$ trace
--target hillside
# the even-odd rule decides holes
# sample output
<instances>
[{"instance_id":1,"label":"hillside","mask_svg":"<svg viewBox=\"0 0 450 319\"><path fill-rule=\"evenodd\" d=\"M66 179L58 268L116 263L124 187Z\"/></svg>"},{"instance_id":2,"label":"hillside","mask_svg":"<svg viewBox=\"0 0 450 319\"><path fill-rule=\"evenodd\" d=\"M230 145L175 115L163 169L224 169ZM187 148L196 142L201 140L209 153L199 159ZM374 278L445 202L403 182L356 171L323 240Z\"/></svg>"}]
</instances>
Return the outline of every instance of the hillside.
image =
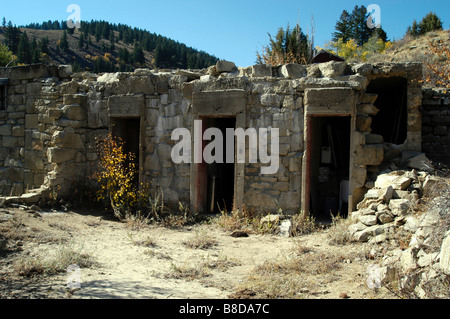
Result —
<instances>
[{"instance_id":1,"label":"hillside","mask_svg":"<svg viewBox=\"0 0 450 319\"><path fill-rule=\"evenodd\" d=\"M420 37L414 38L407 36L399 40L393 41L393 46L384 53L372 54L367 58L367 62L371 63L382 62L421 62L423 63L436 61L440 65L444 67L448 67L448 61L445 59L437 59L430 53L430 42L443 46L450 47L450 30L444 30L442 31L436 31L430 32ZM433 81L434 76L424 63L423 69L424 73L424 81L429 75ZM424 86L430 85L425 83L424 82Z\"/></svg>"},{"instance_id":2,"label":"hillside","mask_svg":"<svg viewBox=\"0 0 450 319\"><path fill-rule=\"evenodd\" d=\"M142 30L123 25L115 25L102 21L82 22L82 27L73 32L65 27L64 23L60 23L56 21L52 24L48 23L30 25L17 28L19 35L11 36L15 29L11 24L5 27L0 27L0 43L6 43L18 58L18 63L32 63L41 62L49 64L71 64L77 72L84 70L100 72L130 71L142 67L154 68L185 69L198 69L207 67L216 63L218 58L207 53L190 47L169 38ZM29 42L30 50L38 49L38 53L32 53L33 58L26 62L21 61L19 42L25 32ZM64 34L66 34L67 46L62 45ZM45 40L48 44L44 45Z\"/></svg>"}]
</instances>

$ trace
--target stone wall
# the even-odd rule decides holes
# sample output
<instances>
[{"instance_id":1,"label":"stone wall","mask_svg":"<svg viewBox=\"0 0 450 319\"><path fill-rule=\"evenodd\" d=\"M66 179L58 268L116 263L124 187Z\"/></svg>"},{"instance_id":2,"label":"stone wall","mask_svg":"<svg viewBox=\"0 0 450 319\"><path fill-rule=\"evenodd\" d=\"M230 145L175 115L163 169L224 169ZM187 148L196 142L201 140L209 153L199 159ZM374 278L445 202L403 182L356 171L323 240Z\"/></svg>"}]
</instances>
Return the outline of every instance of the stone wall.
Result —
<instances>
[{"instance_id":1,"label":"stone wall","mask_svg":"<svg viewBox=\"0 0 450 319\"><path fill-rule=\"evenodd\" d=\"M424 89L423 112L423 145L422 143L423 150L432 161L440 162L450 167L450 91L447 89Z\"/></svg>"},{"instance_id":2,"label":"stone wall","mask_svg":"<svg viewBox=\"0 0 450 319\"><path fill-rule=\"evenodd\" d=\"M44 87L48 87L50 83L59 84L66 80L68 75L68 68L64 66L58 67L47 67L43 65L33 65L25 67L0 68L0 78L8 79L7 94L7 107L5 111L0 111L0 138L1 142L0 155L0 193L7 195L21 195L30 189L42 185L49 170L48 163L45 159L44 144L50 136L46 133L47 127L39 120L46 116L40 113L39 107L44 107L48 104L56 103L56 97L52 94L45 95Z\"/></svg>"},{"instance_id":3,"label":"stone wall","mask_svg":"<svg viewBox=\"0 0 450 319\"><path fill-rule=\"evenodd\" d=\"M408 140L396 149L421 151L421 119L419 110L422 97L419 83L421 66L413 63L401 64L348 64L344 62L333 62L305 66L292 64L276 67L257 65L239 69L232 62L220 61L216 65L204 70L188 70L166 71L139 69L131 73L98 74L80 73L69 75L66 67L48 67L41 65L0 70L0 78L9 78L8 99L8 110L0 114L1 147L0 152L1 193L5 196L18 195L43 186L62 193L70 193L77 183L91 175L97 161L96 142L112 130L112 119L140 119L140 181L151 183L154 192L162 192L167 203L186 202L194 209L199 190L196 185L196 166L189 164L174 164L171 157L172 147L178 142L171 139L173 129L186 128L192 132L194 120L204 117L232 116L236 118L236 126L243 128L278 128L280 132L280 167L275 175L262 175L260 171L262 164L237 164L235 178L235 204L260 211L271 212L280 208L288 212L298 212L307 198L305 173L310 169L307 162L308 143L314 143L314 136L308 136L308 118L312 116L348 115L351 119L351 150L350 171L351 193L355 193L355 203L362 199L369 188L367 184L370 173L383 162L389 149L377 135L371 133L371 116L378 111L373 104L378 96L365 93L368 84L376 77L403 76L408 80Z\"/></svg>"}]
</instances>

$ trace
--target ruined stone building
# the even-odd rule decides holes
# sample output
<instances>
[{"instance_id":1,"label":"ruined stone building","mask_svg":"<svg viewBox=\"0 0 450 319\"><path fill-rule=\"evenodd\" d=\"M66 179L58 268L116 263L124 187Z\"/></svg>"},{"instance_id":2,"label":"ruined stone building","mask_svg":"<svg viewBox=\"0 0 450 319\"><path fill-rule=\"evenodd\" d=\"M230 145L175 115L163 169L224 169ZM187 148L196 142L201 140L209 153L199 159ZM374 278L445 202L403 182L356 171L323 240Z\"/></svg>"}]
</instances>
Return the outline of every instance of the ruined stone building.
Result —
<instances>
[{"instance_id":1,"label":"ruined stone building","mask_svg":"<svg viewBox=\"0 0 450 319\"><path fill-rule=\"evenodd\" d=\"M140 182L149 182L154 191L162 192L168 204L182 202L199 212L242 206L264 212L311 212L319 218L329 211L351 211L373 185L376 175L389 165L400 166L424 150L429 157L448 163L449 111L449 95L442 91L422 91L422 65L414 63L351 64L335 61L305 66L290 64L274 68L263 64L239 69L231 62L219 61L217 65L206 70L194 71L183 70L171 71L139 69L132 73L95 74L85 73L71 74L69 67L38 65L0 69L0 193L6 197L22 195L22 199L34 200L43 189L69 194L90 175L97 159L96 140L109 132L125 141L127 150L137 155ZM212 126L225 132L226 128L279 128L279 170L273 175L261 175L262 163L174 163L171 156L172 148L179 142L172 139L173 130L184 127L193 133L195 121L201 121L203 130ZM196 141L205 147L205 142L192 134L192 146ZM430 108L424 111L424 96Z\"/></svg>"}]
</instances>

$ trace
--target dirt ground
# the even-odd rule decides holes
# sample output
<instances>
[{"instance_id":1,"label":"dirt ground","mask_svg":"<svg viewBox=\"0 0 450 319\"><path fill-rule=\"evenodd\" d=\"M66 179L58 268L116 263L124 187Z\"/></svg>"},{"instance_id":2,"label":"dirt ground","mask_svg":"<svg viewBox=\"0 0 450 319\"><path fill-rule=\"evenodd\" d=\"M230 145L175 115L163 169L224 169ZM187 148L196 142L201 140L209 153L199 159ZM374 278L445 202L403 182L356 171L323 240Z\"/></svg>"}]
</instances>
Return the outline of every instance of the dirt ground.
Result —
<instances>
[{"instance_id":1,"label":"dirt ground","mask_svg":"<svg viewBox=\"0 0 450 319\"><path fill-rule=\"evenodd\" d=\"M326 229L302 236L288 238L275 235L251 234L247 237L236 238L217 224L212 222L176 229L149 226L131 227L129 223L120 222L98 213L88 212L32 212L20 209L0 209L0 235L8 240L0 256L0 298L38 299L65 298L94 299L113 299L117 298L136 299L224 299L277 297L269 294L264 295L265 275L254 277L264 269L275 268L293 256L299 258L307 258L313 263L321 263L326 258L339 256L332 268L317 275L304 272L304 276L298 273L286 274L279 266L281 285L290 278L297 279L294 283L295 298L308 299L379 299L396 298L384 288L375 291L367 287L368 267L375 262L367 258L367 246L360 244L350 244L342 246L329 245ZM81 266L79 272L63 271L53 274L19 275L18 265L51 258L61 247L87 255L91 263L87 266ZM252 286L261 287L253 291Z\"/></svg>"}]
</instances>

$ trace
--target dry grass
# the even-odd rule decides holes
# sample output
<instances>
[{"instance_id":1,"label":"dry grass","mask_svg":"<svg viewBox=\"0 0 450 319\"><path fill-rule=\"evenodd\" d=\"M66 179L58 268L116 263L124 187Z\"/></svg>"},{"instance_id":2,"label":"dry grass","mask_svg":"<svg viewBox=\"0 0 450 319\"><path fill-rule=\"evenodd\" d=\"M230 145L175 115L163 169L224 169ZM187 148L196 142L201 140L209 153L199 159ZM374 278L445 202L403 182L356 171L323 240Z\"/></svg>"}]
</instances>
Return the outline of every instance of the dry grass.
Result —
<instances>
[{"instance_id":1,"label":"dry grass","mask_svg":"<svg viewBox=\"0 0 450 319\"><path fill-rule=\"evenodd\" d=\"M343 245L347 244L351 242L350 234L347 228L354 222L349 218L345 219L339 215L332 218L332 225L328 231L327 235L329 239L329 243L333 245Z\"/></svg>"},{"instance_id":2,"label":"dry grass","mask_svg":"<svg viewBox=\"0 0 450 319\"><path fill-rule=\"evenodd\" d=\"M189 281L202 278L207 277L211 275L210 269L204 264L200 262L187 262L180 264L172 263L170 268L170 272L164 276L167 278L184 279Z\"/></svg>"},{"instance_id":3,"label":"dry grass","mask_svg":"<svg viewBox=\"0 0 450 319\"><path fill-rule=\"evenodd\" d=\"M201 249L205 250L217 245L217 243L216 239L211 236L205 231L196 231L194 235L190 238L189 239L182 242L182 244L189 248L194 249Z\"/></svg>"},{"instance_id":4,"label":"dry grass","mask_svg":"<svg viewBox=\"0 0 450 319\"><path fill-rule=\"evenodd\" d=\"M245 282L237 288L237 291L249 291L253 292L252 298L285 299L294 299L303 298L305 292L310 292L317 288L318 276L323 282L328 274L333 278L333 273L341 268L341 264L346 257L335 254L331 255L323 253L317 253L311 249L298 244L294 251L294 255L275 261L267 261L255 268Z\"/></svg>"},{"instance_id":5,"label":"dry grass","mask_svg":"<svg viewBox=\"0 0 450 319\"><path fill-rule=\"evenodd\" d=\"M212 275L211 270L226 272L229 268L241 265L236 261L227 257L226 255L220 254L218 256L214 257L208 254L207 256L198 257L197 259L191 261L191 259L180 264L176 263L172 263L170 268L170 272L164 276L167 278L170 278L190 280L200 279L205 277L209 277Z\"/></svg>"},{"instance_id":6,"label":"dry grass","mask_svg":"<svg viewBox=\"0 0 450 319\"><path fill-rule=\"evenodd\" d=\"M78 265L79 267L86 268L93 266L94 264L91 256L83 252L82 249L74 247L73 245L61 244L53 255L49 252L43 252L37 256L32 257L30 256L19 259L14 263L14 270L18 275L26 277L32 277L36 275L53 275L67 271L67 268L71 265Z\"/></svg>"}]
</instances>

